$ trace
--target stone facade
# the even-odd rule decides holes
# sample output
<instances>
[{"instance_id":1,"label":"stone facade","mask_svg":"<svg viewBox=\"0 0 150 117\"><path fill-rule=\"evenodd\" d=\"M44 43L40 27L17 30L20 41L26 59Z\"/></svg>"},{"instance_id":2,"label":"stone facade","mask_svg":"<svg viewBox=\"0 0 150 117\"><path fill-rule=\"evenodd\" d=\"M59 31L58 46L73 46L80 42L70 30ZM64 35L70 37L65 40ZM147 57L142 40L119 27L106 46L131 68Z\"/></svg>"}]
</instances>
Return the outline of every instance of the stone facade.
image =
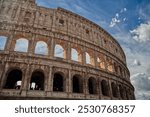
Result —
<instances>
[{"instance_id":1,"label":"stone facade","mask_svg":"<svg viewBox=\"0 0 150 117\"><path fill-rule=\"evenodd\" d=\"M53 9L41 7L36 5L35 0L0 0L0 42L3 43L3 47L0 43L0 99L135 99L134 94L134 88L130 82L130 74L126 64L126 57L121 47L114 38L98 25L80 16L62 8ZM38 53L36 49L38 42L42 42L47 48L45 53L41 52ZM17 45L22 39L25 43L21 46L22 50L19 50ZM57 53L56 49L57 47L62 50L62 54ZM77 55L75 58L73 54Z\"/></svg>"}]
</instances>

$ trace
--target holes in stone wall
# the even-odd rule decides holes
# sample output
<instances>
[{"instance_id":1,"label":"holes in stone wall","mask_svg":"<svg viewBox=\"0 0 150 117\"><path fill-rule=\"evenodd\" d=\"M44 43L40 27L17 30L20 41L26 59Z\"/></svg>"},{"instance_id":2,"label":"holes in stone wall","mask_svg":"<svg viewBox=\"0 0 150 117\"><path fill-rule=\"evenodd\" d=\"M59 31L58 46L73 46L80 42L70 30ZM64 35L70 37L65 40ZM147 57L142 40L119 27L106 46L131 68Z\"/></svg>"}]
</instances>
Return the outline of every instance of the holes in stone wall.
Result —
<instances>
[{"instance_id":1,"label":"holes in stone wall","mask_svg":"<svg viewBox=\"0 0 150 117\"><path fill-rule=\"evenodd\" d=\"M112 91L112 95L117 98L118 96L118 89L117 85L113 82L111 84Z\"/></svg>"},{"instance_id":2,"label":"holes in stone wall","mask_svg":"<svg viewBox=\"0 0 150 117\"><path fill-rule=\"evenodd\" d=\"M81 77L77 75L74 75L72 81L72 89L73 93L83 93L83 83Z\"/></svg>"},{"instance_id":3,"label":"holes in stone wall","mask_svg":"<svg viewBox=\"0 0 150 117\"><path fill-rule=\"evenodd\" d=\"M42 41L38 41L36 44L35 49L35 54L46 55L48 55L48 46L46 42Z\"/></svg>"},{"instance_id":4,"label":"holes in stone wall","mask_svg":"<svg viewBox=\"0 0 150 117\"><path fill-rule=\"evenodd\" d=\"M7 37L5 36L0 36L0 50L4 50L5 48L6 43L7 41Z\"/></svg>"},{"instance_id":5,"label":"holes in stone wall","mask_svg":"<svg viewBox=\"0 0 150 117\"><path fill-rule=\"evenodd\" d=\"M100 68L105 69L105 62L103 58L102 57L98 57L97 59L98 65Z\"/></svg>"},{"instance_id":6,"label":"holes in stone wall","mask_svg":"<svg viewBox=\"0 0 150 117\"><path fill-rule=\"evenodd\" d=\"M119 87L120 97L123 99L125 99L125 92L122 86L120 84Z\"/></svg>"},{"instance_id":7,"label":"holes in stone wall","mask_svg":"<svg viewBox=\"0 0 150 117\"><path fill-rule=\"evenodd\" d=\"M74 62L75 61L81 62L81 55L76 49L72 48L71 49L71 58Z\"/></svg>"},{"instance_id":8,"label":"holes in stone wall","mask_svg":"<svg viewBox=\"0 0 150 117\"><path fill-rule=\"evenodd\" d=\"M96 82L95 78L92 78L92 77L88 79L88 88L89 94L96 94L97 92L96 86Z\"/></svg>"},{"instance_id":9,"label":"holes in stone wall","mask_svg":"<svg viewBox=\"0 0 150 117\"><path fill-rule=\"evenodd\" d=\"M113 72L113 64L111 59L107 59L106 62L107 70L111 72Z\"/></svg>"},{"instance_id":10,"label":"holes in stone wall","mask_svg":"<svg viewBox=\"0 0 150 117\"><path fill-rule=\"evenodd\" d=\"M6 79L6 83L4 87L6 89L20 89L22 82L22 71L17 69L15 69L11 70L8 74Z\"/></svg>"},{"instance_id":11,"label":"holes in stone wall","mask_svg":"<svg viewBox=\"0 0 150 117\"><path fill-rule=\"evenodd\" d=\"M55 57L66 58L65 51L63 47L61 45L57 44L55 46L54 55Z\"/></svg>"},{"instance_id":12,"label":"holes in stone wall","mask_svg":"<svg viewBox=\"0 0 150 117\"><path fill-rule=\"evenodd\" d=\"M59 25L64 25L64 20L63 19L59 19Z\"/></svg>"},{"instance_id":13,"label":"holes in stone wall","mask_svg":"<svg viewBox=\"0 0 150 117\"><path fill-rule=\"evenodd\" d=\"M30 84L30 90L44 90L44 78L45 80L43 72L38 71L34 71L32 74Z\"/></svg>"},{"instance_id":14,"label":"holes in stone wall","mask_svg":"<svg viewBox=\"0 0 150 117\"><path fill-rule=\"evenodd\" d=\"M28 50L28 40L23 38L19 38L21 39L16 40L15 48L14 51L23 52L27 52Z\"/></svg>"},{"instance_id":15,"label":"holes in stone wall","mask_svg":"<svg viewBox=\"0 0 150 117\"><path fill-rule=\"evenodd\" d=\"M94 59L92 55L91 55L87 52L85 53L86 59L86 64L94 65Z\"/></svg>"},{"instance_id":16,"label":"holes in stone wall","mask_svg":"<svg viewBox=\"0 0 150 117\"><path fill-rule=\"evenodd\" d=\"M110 90L108 82L106 80L102 80L101 83L101 90L103 95L105 96L109 96L110 94L109 95L110 91L108 90Z\"/></svg>"},{"instance_id":17,"label":"holes in stone wall","mask_svg":"<svg viewBox=\"0 0 150 117\"><path fill-rule=\"evenodd\" d=\"M64 91L64 80L63 76L59 73L55 73L54 75L53 84L53 91L57 91L62 92Z\"/></svg>"}]
</instances>

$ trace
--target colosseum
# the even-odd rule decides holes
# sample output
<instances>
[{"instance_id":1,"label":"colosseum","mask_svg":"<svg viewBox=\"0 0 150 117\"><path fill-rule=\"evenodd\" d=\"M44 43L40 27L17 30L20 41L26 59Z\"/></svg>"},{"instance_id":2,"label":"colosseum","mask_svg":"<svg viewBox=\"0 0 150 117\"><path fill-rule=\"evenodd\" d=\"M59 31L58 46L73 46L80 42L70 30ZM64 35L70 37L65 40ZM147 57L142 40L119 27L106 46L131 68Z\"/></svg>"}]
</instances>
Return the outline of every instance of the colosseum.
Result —
<instances>
[{"instance_id":1,"label":"colosseum","mask_svg":"<svg viewBox=\"0 0 150 117\"><path fill-rule=\"evenodd\" d=\"M85 18L65 9L61 8L54 9L41 7L36 4L35 0L0 0L0 99L77 99L112 100L130 100L135 99L134 92L134 88L130 81L130 73L127 67L125 54L124 54L123 50L117 41L101 27Z\"/></svg>"}]
</instances>

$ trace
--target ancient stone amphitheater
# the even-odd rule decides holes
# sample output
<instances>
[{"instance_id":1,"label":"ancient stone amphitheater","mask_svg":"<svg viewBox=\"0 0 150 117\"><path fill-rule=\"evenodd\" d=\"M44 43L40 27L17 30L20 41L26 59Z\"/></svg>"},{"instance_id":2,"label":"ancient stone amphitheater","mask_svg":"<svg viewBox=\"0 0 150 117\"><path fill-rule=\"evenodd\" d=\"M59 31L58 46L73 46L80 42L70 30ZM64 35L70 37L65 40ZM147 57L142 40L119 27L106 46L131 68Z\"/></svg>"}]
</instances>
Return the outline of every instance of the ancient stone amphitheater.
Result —
<instances>
[{"instance_id":1,"label":"ancient stone amphitheater","mask_svg":"<svg viewBox=\"0 0 150 117\"><path fill-rule=\"evenodd\" d=\"M122 99L135 99L134 94L134 89L130 81L130 74L126 64L126 58L122 49L116 40L102 28L96 24L88 20L83 17L62 8L53 9L37 6L34 0L0 0L0 99Z\"/></svg>"}]
</instances>

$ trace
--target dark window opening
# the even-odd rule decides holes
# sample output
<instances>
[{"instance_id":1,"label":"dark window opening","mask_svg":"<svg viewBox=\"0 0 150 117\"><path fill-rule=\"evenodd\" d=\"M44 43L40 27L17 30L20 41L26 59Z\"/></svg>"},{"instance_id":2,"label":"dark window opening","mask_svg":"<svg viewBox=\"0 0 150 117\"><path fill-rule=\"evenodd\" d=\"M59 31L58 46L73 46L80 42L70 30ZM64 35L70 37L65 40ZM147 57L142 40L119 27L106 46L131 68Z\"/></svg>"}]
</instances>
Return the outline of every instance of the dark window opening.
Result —
<instances>
[{"instance_id":1,"label":"dark window opening","mask_svg":"<svg viewBox=\"0 0 150 117\"><path fill-rule=\"evenodd\" d=\"M86 34L89 34L89 30L87 28L86 30Z\"/></svg>"},{"instance_id":2,"label":"dark window opening","mask_svg":"<svg viewBox=\"0 0 150 117\"><path fill-rule=\"evenodd\" d=\"M44 90L44 74L43 73L39 71L36 71L32 73L30 84L30 90Z\"/></svg>"},{"instance_id":3,"label":"dark window opening","mask_svg":"<svg viewBox=\"0 0 150 117\"><path fill-rule=\"evenodd\" d=\"M88 82L88 86L89 94L96 94L96 83L95 79L91 78L89 78Z\"/></svg>"},{"instance_id":4,"label":"dark window opening","mask_svg":"<svg viewBox=\"0 0 150 117\"><path fill-rule=\"evenodd\" d=\"M59 20L59 24L62 25L64 24L64 20L60 19Z\"/></svg>"},{"instance_id":5,"label":"dark window opening","mask_svg":"<svg viewBox=\"0 0 150 117\"><path fill-rule=\"evenodd\" d=\"M125 99L124 95L124 91L122 86L120 84L119 87L120 97L123 99Z\"/></svg>"},{"instance_id":6,"label":"dark window opening","mask_svg":"<svg viewBox=\"0 0 150 117\"><path fill-rule=\"evenodd\" d=\"M113 96L117 98L118 96L118 89L115 83L111 83L112 91Z\"/></svg>"},{"instance_id":7,"label":"dark window opening","mask_svg":"<svg viewBox=\"0 0 150 117\"><path fill-rule=\"evenodd\" d=\"M129 100L130 99L129 96L129 90L126 89L126 99Z\"/></svg>"},{"instance_id":8,"label":"dark window opening","mask_svg":"<svg viewBox=\"0 0 150 117\"><path fill-rule=\"evenodd\" d=\"M7 77L6 83L4 87L6 89L20 89L22 80L22 71L16 69L11 71L10 71Z\"/></svg>"},{"instance_id":9,"label":"dark window opening","mask_svg":"<svg viewBox=\"0 0 150 117\"><path fill-rule=\"evenodd\" d=\"M101 86L102 94L105 96L109 96L109 86L107 81L103 80L102 79Z\"/></svg>"},{"instance_id":10,"label":"dark window opening","mask_svg":"<svg viewBox=\"0 0 150 117\"><path fill-rule=\"evenodd\" d=\"M57 73L54 74L53 85L53 91L58 91L63 92L64 88L63 90L63 78L61 74Z\"/></svg>"},{"instance_id":11,"label":"dark window opening","mask_svg":"<svg viewBox=\"0 0 150 117\"><path fill-rule=\"evenodd\" d=\"M78 78L80 77L74 76L73 77L73 93L82 93L83 91L82 84L81 83L81 79Z\"/></svg>"}]
</instances>

